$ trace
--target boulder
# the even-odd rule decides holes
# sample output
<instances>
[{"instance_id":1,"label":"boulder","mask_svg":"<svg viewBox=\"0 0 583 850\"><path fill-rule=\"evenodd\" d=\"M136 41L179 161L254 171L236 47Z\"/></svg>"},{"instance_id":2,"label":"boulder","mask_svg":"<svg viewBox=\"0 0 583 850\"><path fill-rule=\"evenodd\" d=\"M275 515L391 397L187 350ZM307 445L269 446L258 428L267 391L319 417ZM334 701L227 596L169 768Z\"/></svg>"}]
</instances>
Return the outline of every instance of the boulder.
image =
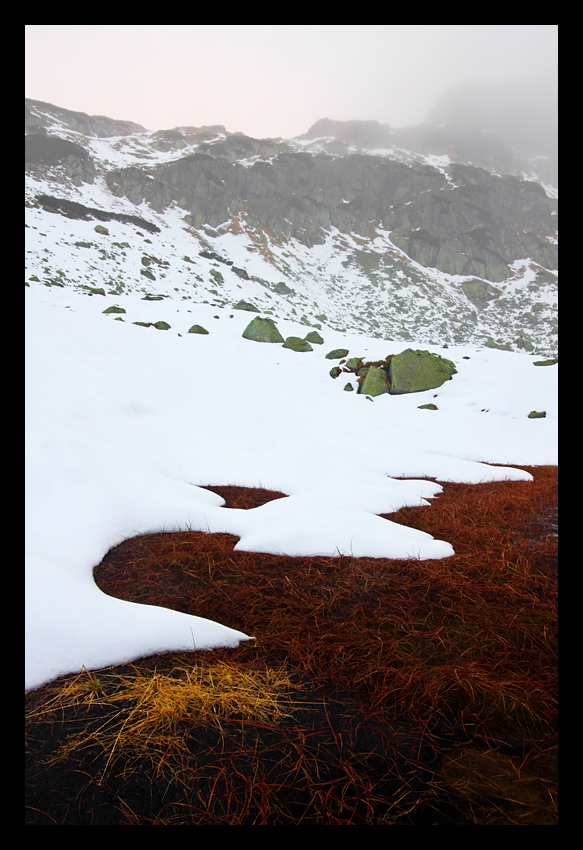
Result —
<instances>
[{"instance_id":1,"label":"boulder","mask_svg":"<svg viewBox=\"0 0 583 850\"><path fill-rule=\"evenodd\" d=\"M253 304L249 302L243 301L245 300L241 300L233 305L233 309L246 311L258 313L260 312L258 308Z\"/></svg>"},{"instance_id":2,"label":"boulder","mask_svg":"<svg viewBox=\"0 0 583 850\"><path fill-rule=\"evenodd\" d=\"M360 389L361 393L372 397L389 392L389 385L387 379L387 373L382 367L372 365L368 368Z\"/></svg>"},{"instance_id":3,"label":"boulder","mask_svg":"<svg viewBox=\"0 0 583 850\"><path fill-rule=\"evenodd\" d=\"M294 294L294 290L283 282L279 282L273 286L273 291L279 294L284 295Z\"/></svg>"},{"instance_id":4,"label":"boulder","mask_svg":"<svg viewBox=\"0 0 583 850\"><path fill-rule=\"evenodd\" d=\"M362 358L357 357L353 357L346 360L345 369L350 371L357 372L363 366L363 362Z\"/></svg>"},{"instance_id":5,"label":"boulder","mask_svg":"<svg viewBox=\"0 0 583 850\"><path fill-rule=\"evenodd\" d=\"M262 318L258 316L252 320L243 332L242 337L246 339L259 342L274 343L284 343L284 339L280 333L274 321L269 318Z\"/></svg>"},{"instance_id":6,"label":"boulder","mask_svg":"<svg viewBox=\"0 0 583 850\"><path fill-rule=\"evenodd\" d=\"M209 331L202 326L197 324L195 324L189 329L188 333L203 334L209 334Z\"/></svg>"},{"instance_id":7,"label":"boulder","mask_svg":"<svg viewBox=\"0 0 583 850\"><path fill-rule=\"evenodd\" d=\"M441 386L445 381L450 380L457 371L453 362L428 351L407 349L401 353L391 358L388 371L390 382L390 391L392 395L423 391Z\"/></svg>"},{"instance_id":8,"label":"boulder","mask_svg":"<svg viewBox=\"0 0 583 850\"><path fill-rule=\"evenodd\" d=\"M324 343L324 339L321 336L317 331L310 331L305 338L309 343L320 345Z\"/></svg>"},{"instance_id":9,"label":"boulder","mask_svg":"<svg viewBox=\"0 0 583 850\"><path fill-rule=\"evenodd\" d=\"M499 297L503 294L501 290L483 280L475 279L461 283L461 288L468 300L480 310L485 309L490 301Z\"/></svg>"},{"instance_id":10,"label":"boulder","mask_svg":"<svg viewBox=\"0 0 583 850\"><path fill-rule=\"evenodd\" d=\"M291 336L286 338L283 347L294 350L294 351L303 352L313 351L312 347L308 341L295 336Z\"/></svg>"},{"instance_id":11,"label":"boulder","mask_svg":"<svg viewBox=\"0 0 583 850\"><path fill-rule=\"evenodd\" d=\"M532 410L528 415L528 418L533 419L542 418L546 418L546 411L536 411Z\"/></svg>"},{"instance_id":12,"label":"boulder","mask_svg":"<svg viewBox=\"0 0 583 850\"><path fill-rule=\"evenodd\" d=\"M113 313L126 313L125 309L115 305L109 307L102 311L104 314Z\"/></svg>"},{"instance_id":13,"label":"boulder","mask_svg":"<svg viewBox=\"0 0 583 850\"><path fill-rule=\"evenodd\" d=\"M341 359L346 357L349 353L347 349L334 349L325 355L326 359Z\"/></svg>"}]
</instances>

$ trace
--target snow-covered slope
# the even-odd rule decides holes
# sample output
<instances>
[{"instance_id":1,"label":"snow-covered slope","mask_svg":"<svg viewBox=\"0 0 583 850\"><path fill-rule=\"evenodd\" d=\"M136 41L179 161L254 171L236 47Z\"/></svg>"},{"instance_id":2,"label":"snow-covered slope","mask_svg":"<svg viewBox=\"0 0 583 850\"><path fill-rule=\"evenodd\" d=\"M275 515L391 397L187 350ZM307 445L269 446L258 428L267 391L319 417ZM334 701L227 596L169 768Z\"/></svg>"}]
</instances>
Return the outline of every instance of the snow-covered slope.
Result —
<instances>
[{"instance_id":1,"label":"snow-covered slope","mask_svg":"<svg viewBox=\"0 0 583 850\"><path fill-rule=\"evenodd\" d=\"M359 243L355 236L331 232L328 242L310 249L296 241L280 245L238 228L236 221L212 235L185 226L179 207L159 213L112 196L98 176L92 184L60 184L58 196L121 215L141 216L158 231L124 220L71 219L36 205L27 208L26 364L26 451L27 689L66 673L105 666L159 651L233 645L248 638L230 627L165 609L122 602L104 595L93 582L92 571L111 547L137 533L188 528L232 533L239 538L238 547L249 551L331 556L339 553L384 558L448 558L455 550L456 540L438 541L423 531L399 526L398 509L409 504L430 507L448 481L529 480L521 465L557 464L557 364L539 367L531 353L498 350L473 343L449 344L446 356L455 362L457 374L437 390L373 399L343 389L350 374L334 381L326 354L339 346L366 360L377 360L411 346L444 353L438 324L415 337L410 323L407 336L363 333L355 305L363 277L341 263ZM241 337L254 313L233 307L241 299L274 317L283 336L302 336L317 322L325 342L303 353ZM252 511L229 510L205 485L233 484L281 490L288 496ZM426 270L419 272L419 292L433 278L455 301L457 281ZM54 180L37 172L30 179L30 193L58 195ZM374 243L389 257L397 256L388 235L381 233L362 251L369 256ZM206 327L208 334L188 333L194 323ZM532 410L546 412L545 418L528 418ZM295 293L277 291L282 281ZM438 410L419 409L430 401ZM426 319L434 303L427 297ZM392 512L392 522L378 515ZM125 312L103 312L114 306Z\"/></svg>"},{"instance_id":2,"label":"snow-covered slope","mask_svg":"<svg viewBox=\"0 0 583 850\"><path fill-rule=\"evenodd\" d=\"M234 644L244 637L228 627L156 608L132 605L108 598L93 584L92 569L112 546L138 533L183 528L229 532L240 537L239 548L290 554L348 554L390 558L443 558L455 551L455 541L436 541L422 531L411 530L377 516L413 504L430 505L444 482L530 478L526 471L496 464L555 464L557 460L557 366L537 366L531 355L467 346L448 349L459 373L436 391L370 399L343 389L344 382L332 379L326 352L343 344L353 354L376 360L392 352L388 342L351 333L324 332L325 344L306 354L241 338L250 314L170 298L157 302L145 301L137 294L92 298L71 288L40 286L26 290L27 486L27 687L35 687L56 676L79 669L104 666L155 651ZM227 510L203 485L234 484L278 489L290 496L252 511ZM283 336L302 334L303 326L280 320ZM171 327L165 331L133 324L163 320ZM187 333L194 322L209 328L209 335ZM126 313L104 315L103 310L114 302ZM546 419L528 419L531 410L546 411ZM418 409L430 400L439 410Z\"/></svg>"}]
</instances>

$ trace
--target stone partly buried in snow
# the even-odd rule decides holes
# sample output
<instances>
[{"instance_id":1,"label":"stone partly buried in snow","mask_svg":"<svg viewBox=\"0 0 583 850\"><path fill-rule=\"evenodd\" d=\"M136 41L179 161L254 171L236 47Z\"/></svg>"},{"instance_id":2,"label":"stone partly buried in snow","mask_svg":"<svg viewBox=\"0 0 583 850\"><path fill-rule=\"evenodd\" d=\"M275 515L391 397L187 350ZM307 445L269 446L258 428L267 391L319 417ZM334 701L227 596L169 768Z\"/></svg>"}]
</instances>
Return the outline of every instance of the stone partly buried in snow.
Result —
<instances>
[{"instance_id":1,"label":"stone partly buried in snow","mask_svg":"<svg viewBox=\"0 0 583 850\"><path fill-rule=\"evenodd\" d=\"M457 370L453 362L433 353L423 350L407 349L401 353L391 358L388 371L390 386L389 392L394 395L406 393L417 392L439 387L446 381L450 380Z\"/></svg>"},{"instance_id":2,"label":"stone partly buried in snow","mask_svg":"<svg viewBox=\"0 0 583 850\"><path fill-rule=\"evenodd\" d=\"M389 386L387 380L387 373L383 367L371 365L366 372L360 388L360 393L365 395L376 396L384 393L389 392Z\"/></svg>"},{"instance_id":3,"label":"stone partly buried in snow","mask_svg":"<svg viewBox=\"0 0 583 850\"><path fill-rule=\"evenodd\" d=\"M363 364L359 358L353 358L345 363L344 371L358 374L359 393L372 397L385 393L396 395L427 390L439 387L453 376L457 371L453 362L430 352L421 350L407 349L400 354L390 355L383 361Z\"/></svg>"},{"instance_id":4,"label":"stone partly buried in snow","mask_svg":"<svg viewBox=\"0 0 583 850\"><path fill-rule=\"evenodd\" d=\"M284 339L277 328L276 324L272 319L268 318L255 317L244 330L242 336L243 338L259 342L274 343L284 343Z\"/></svg>"},{"instance_id":5,"label":"stone partly buried in snow","mask_svg":"<svg viewBox=\"0 0 583 850\"><path fill-rule=\"evenodd\" d=\"M293 336L291 336L286 338L283 347L299 352L306 352L313 351L313 349L309 342L305 339Z\"/></svg>"}]
</instances>

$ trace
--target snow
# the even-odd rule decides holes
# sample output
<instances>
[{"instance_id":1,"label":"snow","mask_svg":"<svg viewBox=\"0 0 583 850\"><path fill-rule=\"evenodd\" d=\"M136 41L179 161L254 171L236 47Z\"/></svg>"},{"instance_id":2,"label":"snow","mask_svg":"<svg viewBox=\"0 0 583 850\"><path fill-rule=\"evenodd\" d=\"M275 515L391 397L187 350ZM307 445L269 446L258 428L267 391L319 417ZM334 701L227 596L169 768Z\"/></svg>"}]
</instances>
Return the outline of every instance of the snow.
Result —
<instances>
[{"instance_id":1,"label":"snow","mask_svg":"<svg viewBox=\"0 0 583 850\"><path fill-rule=\"evenodd\" d=\"M396 343L322 328L325 343L307 354L246 340L240 336L254 314L174 299L148 303L135 294L100 297L65 288L37 285L26 288L26 688L31 689L66 673L112 665L155 652L233 646L252 637L223 624L161 608L125 602L105 595L95 585L91 572L111 547L137 534L185 529L231 533L240 538L235 548L246 551L328 556L340 554L381 558L449 558L457 542L436 540L424 531L400 526L398 509L419 504L428 511L449 481L530 480L521 466L557 464L557 366L535 368L532 355L498 350ZM441 388L422 393L371 399L342 390L351 375L332 380L326 353L337 346L372 361L412 346L432 350L454 361L459 372ZM288 496L250 511L230 509L204 486L235 484L283 491ZM281 335L306 336L307 327L278 319ZM168 332L137 326L132 322L163 320L172 325ZM120 320L102 310L115 303L126 310ZM195 322L208 328L208 336L187 333ZM530 410L546 410L546 419L528 419ZM427 402L436 403L438 411L418 409Z\"/></svg>"}]
</instances>

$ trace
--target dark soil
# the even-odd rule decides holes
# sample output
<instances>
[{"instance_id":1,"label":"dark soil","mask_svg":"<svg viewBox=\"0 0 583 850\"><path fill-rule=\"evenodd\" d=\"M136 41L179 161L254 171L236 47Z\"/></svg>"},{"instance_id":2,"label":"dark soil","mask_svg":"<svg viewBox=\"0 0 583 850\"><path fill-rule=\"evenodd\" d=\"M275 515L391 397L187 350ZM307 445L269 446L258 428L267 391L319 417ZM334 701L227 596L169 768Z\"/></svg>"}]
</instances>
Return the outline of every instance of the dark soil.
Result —
<instances>
[{"instance_id":1,"label":"dark soil","mask_svg":"<svg viewBox=\"0 0 583 850\"><path fill-rule=\"evenodd\" d=\"M557 469L533 467L534 482L502 482L491 485L447 485L431 508L401 510L398 519L454 543L456 556L442 561L407 562L348 558L287 558L232 551L237 537L196 533L146 535L126 542L110 551L94 572L97 585L110 595L205 616L258 637L234 649L157 655L86 675L88 698L70 707L49 706L76 677L66 676L26 695L26 825L70 825L557 825L557 546L558 540ZM173 727L174 743L154 740L146 754L103 748L99 734L129 722L136 705L111 702L104 690L92 692L94 683L107 683L107 693L113 695L124 677L172 672L221 662L245 671L286 667L294 684L289 712L283 719L258 722L234 715L206 725L184 716ZM232 507L251 508L284 494L246 488L208 486ZM70 747L75 735L83 736L84 747Z\"/></svg>"}]
</instances>

